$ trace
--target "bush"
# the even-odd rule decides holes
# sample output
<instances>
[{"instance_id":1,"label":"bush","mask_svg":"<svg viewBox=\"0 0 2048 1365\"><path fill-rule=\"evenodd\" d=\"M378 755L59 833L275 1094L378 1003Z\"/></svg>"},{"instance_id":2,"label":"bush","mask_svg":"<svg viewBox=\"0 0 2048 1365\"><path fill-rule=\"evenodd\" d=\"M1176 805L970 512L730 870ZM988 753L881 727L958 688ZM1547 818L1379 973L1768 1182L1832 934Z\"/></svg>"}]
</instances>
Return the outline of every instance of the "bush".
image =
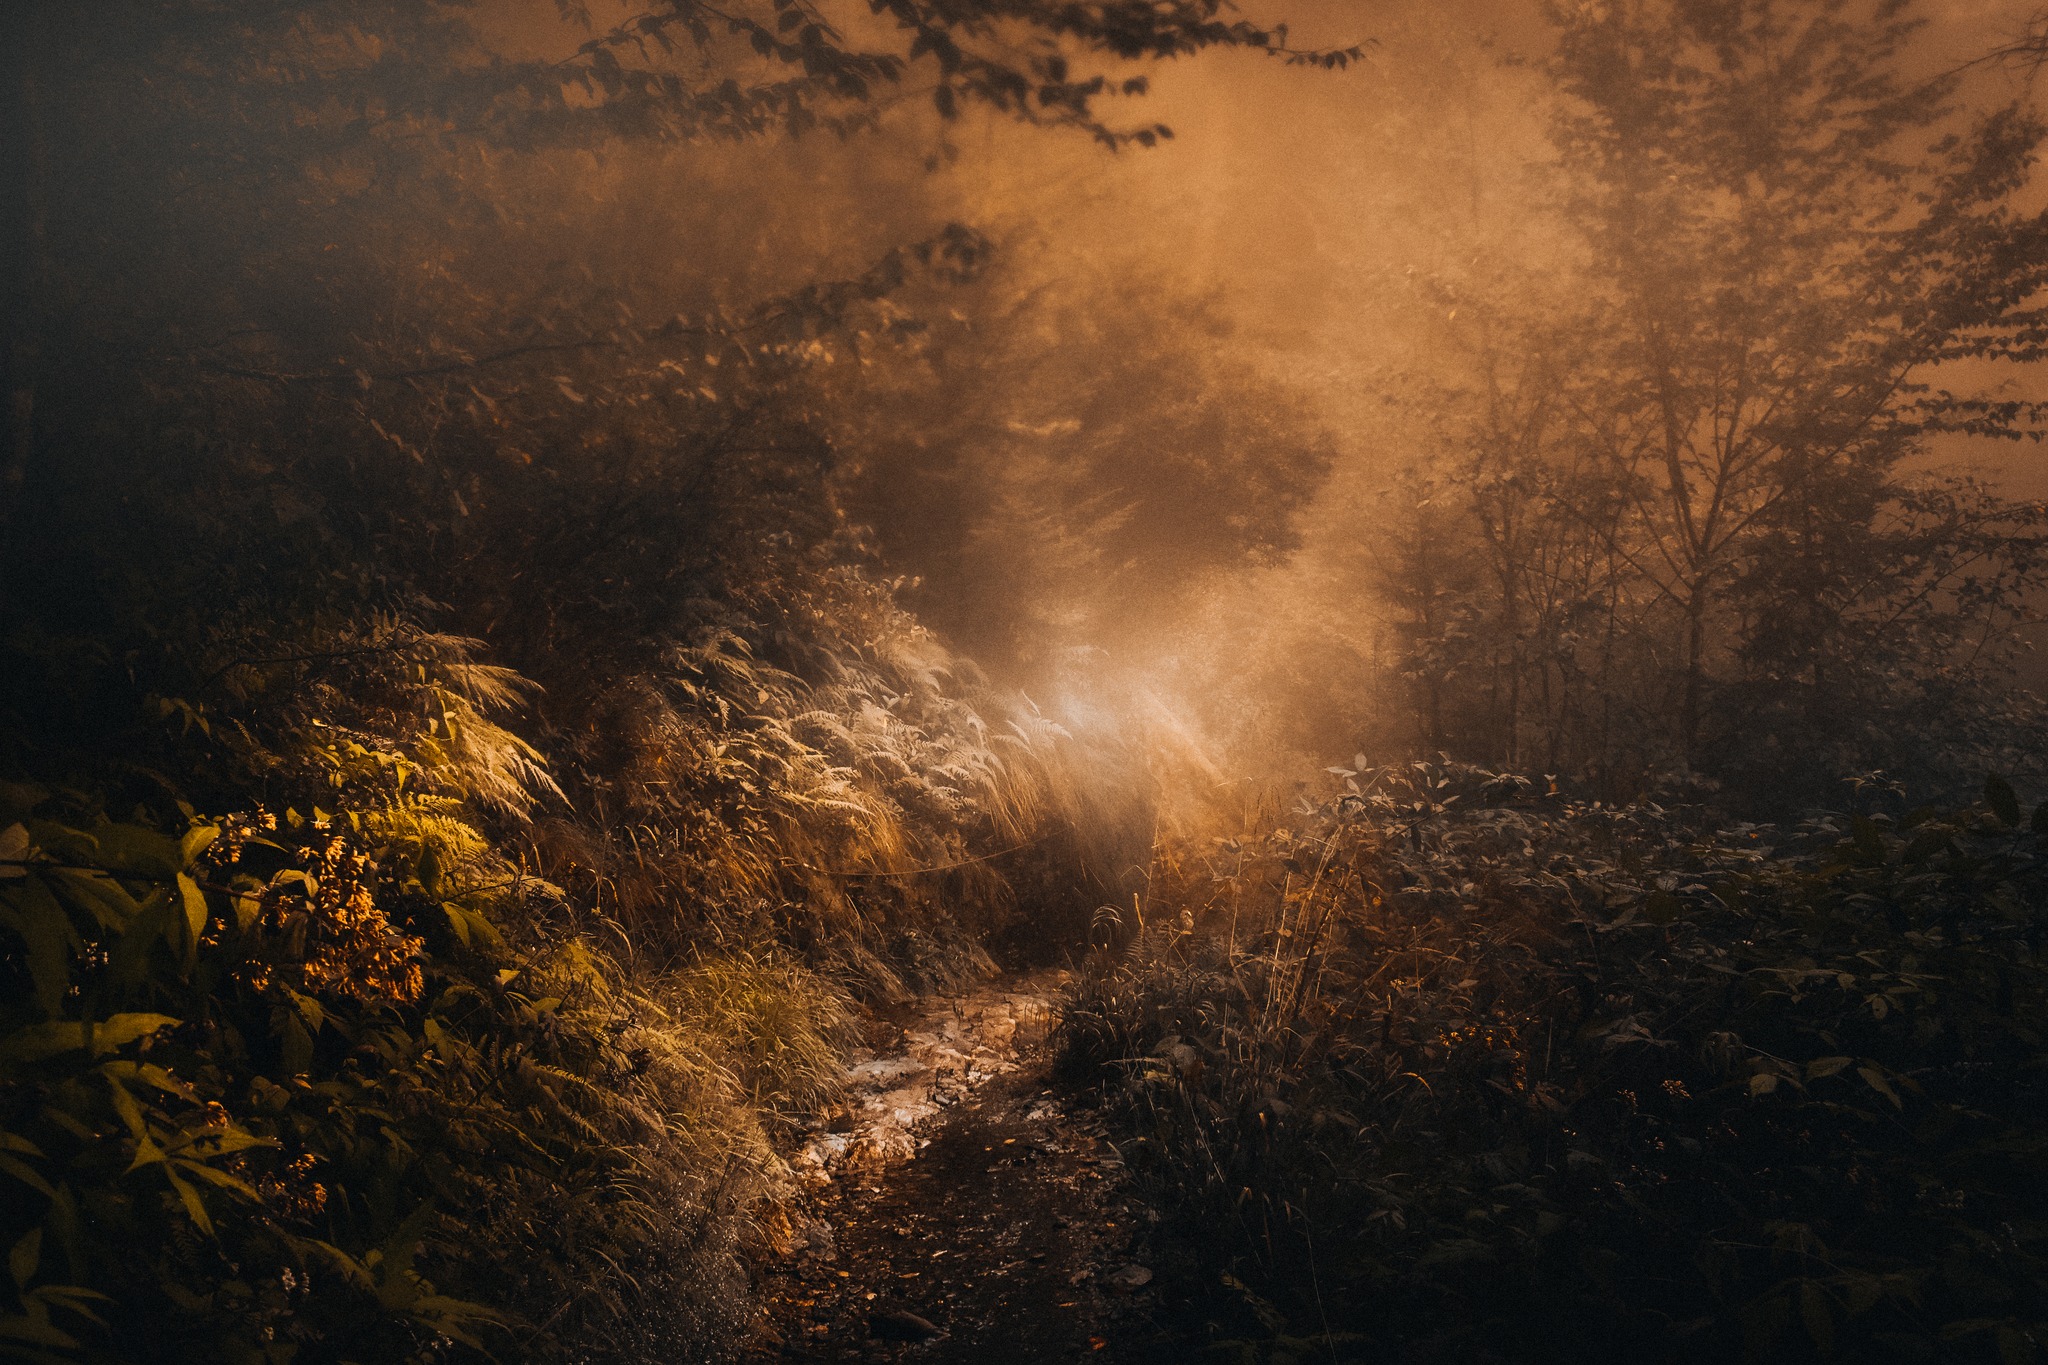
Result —
<instances>
[{"instance_id":1,"label":"bush","mask_svg":"<svg viewBox=\"0 0 2048 1365\"><path fill-rule=\"evenodd\" d=\"M1345 776L1345 792L1297 811L1295 826L1163 855L1151 930L1128 958L1097 965L1062 1027L1070 1066L1102 1072L1200 1299L1246 1360L1350 1349L1413 1359L1793 1359L2035 1359L2044 1339L2043 1093L2048 810L2026 820L2009 786L1994 781L1977 807L1819 819L1797 830L1708 825L1685 811L1580 804L1514 776L1422 765Z\"/></svg>"},{"instance_id":2,"label":"bush","mask_svg":"<svg viewBox=\"0 0 2048 1365\"><path fill-rule=\"evenodd\" d=\"M0 1245L10 1251L16 1299L0 1322L0 1352L37 1360L268 1361L710 1358L730 1344L748 1302L740 1254L754 1216L789 1188L772 1137L834 1094L856 991L885 994L986 963L974 934L1007 909L1007 886L977 855L996 841L1028 838L1054 807L1049 726L992 737L944 654L856 581L874 629L864 650L823 631L782 633L777 663L729 627L674 650L669 673L620 679L573 743L538 722L535 687L468 640L428 631L413 614L222 608L123 656L17 631L10 650L9 769L0 832ZM98 711L89 723L42 724L81 697Z\"/></svg>"}]
</instances>

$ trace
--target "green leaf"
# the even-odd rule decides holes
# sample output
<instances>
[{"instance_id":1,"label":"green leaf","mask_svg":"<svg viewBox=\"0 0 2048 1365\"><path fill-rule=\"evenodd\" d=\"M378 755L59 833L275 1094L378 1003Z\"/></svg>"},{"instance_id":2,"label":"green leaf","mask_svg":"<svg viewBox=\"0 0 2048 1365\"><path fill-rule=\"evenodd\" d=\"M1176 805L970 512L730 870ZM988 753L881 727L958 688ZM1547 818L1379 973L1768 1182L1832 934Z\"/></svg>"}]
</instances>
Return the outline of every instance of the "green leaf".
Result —
<instances>
[{"instance_id":1,"label":"green leaf","mask_svg":"<svg viewBox=\"0 0 2048 1365\"><path fill-rule=\"evenodd\" d=\"M199 1103L199 1097L193 1089L155 1064L124 1061L102 1063L101 1072L111 1078L124 1082L131 1080L138 1081L157 1090L194 1103Z\"/></svg>"},{"instance_id":2,"label":"green leaf","mask_svg":"<svg viewBox=\"0 0 2048 1365\"><path fill-rule=\"evenodd\" d=\"M176 878L183 909L184 946L188 967L196 957L197 950L208 919L208 906L203 892L191 877L180 872Z\"/></svg>"},{"instance_id":3,"label":"green leaf","mask_svg":"<svg viewBox=\"0 0 2048 1365\"><path fill-rule=\"evenodd\" d=\"M285 1015L282 1031L283 1062L287 1073L293 1075L303 1075L311 1070L313 1059L313 1040L297 1012Z\"/></svg>"},{"instance_id":4,"label":"green leaf","mask_svg":"<svg viewBox=\"0 0 2048 1365\"><path fill-rule=\"evenodd\" d=\"M2016 792L2007 780L1994 774L1986 778L1984 786L1984 798L1986 803L2001 822L2010 827L2018 827L2021 822L2021 809Z\"/></svg>"},{"instance_id":5,"label":"green leaf","mask_svg":"<svg viewBox=\"0 0 2048 1365\"><path fill-rule=\"evenodd\" d=\"M33 785L0 780L0 823L11 825L25 818L49 798L50 793L46 789Z\"/></svg>"},{"instance_id":6,"label":"green leaf","mask_svg":"<svg viewBox=\"0 0 2048 1365\"><path fill-rule=\"evenodd\" d=\"M53 1199L57 1198L57 1190L34 1169L10 1154L0 1153L0 1172L33 1189L47 1198Z\"/></svg>"},{"instance_id":7,"label":"green leaf","mask_svg":"<svg viewBox=\"0 0 2048 1365\"><path fill-rule=\"evenodd\" d=\"M184 1174L198 1179L235 1194L253 1203L261 1200L257 1190L245 1181L229 1173L189 1158L172 1158L170 1165Z\"/></svg>"},{"instance_id":8,"label":"green leaf","mask_svg":"<svg viewBox=\"0 0 2048 1365\"><path fill-rule=\"evenodd\" d=\"M454 901L443 901L442 906L457 937L466 948L479 943L493 947L501 945L503 940L497 929L487 917Z\"/></svg>"},{"instance_id":9,"label":"green leaf","mask_svg":"<svg viewBox=\"0 0 2048 1365\"><path fill-rule=\"evenodd\" d=\"M168 897L157 895L152 897L122 931L111 955L111 973L116 982L131 986L140 984L149 974L151 948L167 935L180 912L173 908Z\"/></svg>"},{"instance_id":10,"label":"green leaf","mask_svg":"<svg viewBox=\"0 0 2048 1365\"><path fill-rule=\"evenodd\" d=\"M325 1012L318 999L287 989L286 993L299 1016L305 1023L310 1033L316 1034L325 1024Z\"/></svg>"},{"instance_id":11,"label":"green leaf","mask_svg":"<svg viewBox=\"0 0 2048 1365\"><path fill-rule=\"evenodd\" d=\"M156 831L133 825L104 822L92 831L101 858L111 870L131 873L154 880L167 882L181 872L185 864L177 843Z\"/></svg>"},{"instance_id":12,"label":"green leaf","mask_svg":"<svg viewBox=\"0 0 2048 1365\"><path fill-rule=\"evenodd\" d=\"M33 1228L16 1243L9 1253L9 1270L17 1289L25 1289L40 1263L42 1232L41 1227Z\"/></svg>"},{"instance_id":13,"label":"green leaf","mask_svg":"<svg viewBox=\"0 0 2048 1365\"><path fill-rule=\"evenodd\" d=\"M75 1351L80 1344L76 1338L54 1327L49 1321L47 1309L38 1298L31 1297L28 1304L30 1311L24 1315L0 1314L0 1341L11 1339L50 1347L67 1352ZM71 1359L70 1355L60 1356L30 1350L20 1353L20 1357L31 1361L56 1363Z\"/></svg>"},{"instance_id":14,"label":"green leaf","mask_svg":"<svg viewBox=\"0 0 2048 1365\"><path fill-rule=\"evenodd\" d=\"M1858 1075L1862 1077L1871 1088L1886 1098L1897 1108L1903 1108L1901 1099L1889 1080L1882 1071L1874 1065L1865 1065L1857 1068Z\"/></svg>"},{"instance_id":15,"label":"green leaf","mask_svg":"<svg viewBox=\"0 0 2048 1365\"><path fill-rule=\"evenodd\" d=\"M142 909L142 905L110 876L103 872L72 868L52 869L49 875L56 887L69 902L109 929L119 931Z\"/></svg>"},{"instance_id":16,"label":"green leaf","mask_svg":"<svg viewBox=\"0 0 2048 1365\"><path fill-rule=\"evenodd\" d=\"M1800 1315L1806 1330L1816 1349L1824 1356L1832 1354L1835 1342L1834 1326L1830 1304L1825 1293L1820 1286L1811 1280L1801 1282L1799 1298Z\"/></svg>"},{"instance_id":17,"label":"green leaf","mask_svg":"<svg viewBox=\"0 0 2048 1365\"><path fill-rule=\"evenodd\" d=\"M381 1254L377 1262L377 1297L385 1307L397 1311L407 1311L423 1294L422 1283L412 1271L413 1261L427 1232L433 1224L435 1213L434 1201L428 1200L415 1207L379 1248Z\"/></svg>"},{"instance_id":18,"label":"green leaf","mask_svg":"<svg viewBox=\"0 0 2048 1365\"><path fill-rule=\"evenodd\" d=\"M27 875L24 866L17 865L26 862L33 847L25 826L17 822L0 829L0 879L12 879Z\"/></svg>"},{"instance_id":19,"label":"green leaf","mask_svg":"<svg viewBox=\"0 0 2048 1365\"><path fill-rule=\"evenodd\" d=\"M302 1254L316 1256L325 1261L353 1286L366 1291L374 1290L374 1278L364 1264L332 1244L318 1239L297 1237L285 1233L287 1243Z\"/></svg>"},{"instance_id":20,"label":"green leaf","mask_svg":"<svg viewBox=\"0 0 2048 1365\"><path fill-rule=\"evenodd\" d=\"M187 831L178 842L179 853L184 867L189 868L205 850L217 840L221 832L218 826L195 826Z\"/></svg>"},{"instance_id":21,"label":"green leaf","mask_svg":"<svg viewBox=\"0 0 2048 1365\"><path fill-rule=\"evenodd\" d=\"M37 1006L45 1015L59 1014L64 996L70 985L70 952L82 946L68 916L40 877L31 877L12 887L4 901L0 901L0 920L16 931L26 943L30 981Z\"/></svg>"},{"instance_id":22,"label":"green leaf","mask_svg":"<svg viewBox=\"0 0 2048 1365\"><path fill-rule=\"evenodd\" d=\"M186 1211L196 1225L209 1237L215 1236L213 1225L198 1190L182 1178L166 1163L164 1167L164 1174L177 1193Z\"/></svg>"},{"instance_id":23,"label":"green leaf","mask_svg":"<svg viewBox=\"0 0 2048 1365\"><path fill-rule=\"evenodd\" d=\"M181 1021L173 1017L150 1013L122 1013L96 1024L85 1020L55 1020L16 1029L0 1040L0 1058L17 1061L38 1061L74 1050L90 1049L91 1055L98 1056L134 1042L163 1028L177 1026Z\"/></svg>"},{"instance_id":24,"label":"green leaf","mask_svg":"<svg viewBox=\"0 0 2048 1365\"><path fill-rule=\"evenodd\" d=\"M106 1077L114 1109L138 1144L137 1156L128 1169L132 1170L141 1165L162 1161L163 1154L150 1137L147 1122L138 1103L119 1078L111 1075Z\"/></svg>"}]
</instances>

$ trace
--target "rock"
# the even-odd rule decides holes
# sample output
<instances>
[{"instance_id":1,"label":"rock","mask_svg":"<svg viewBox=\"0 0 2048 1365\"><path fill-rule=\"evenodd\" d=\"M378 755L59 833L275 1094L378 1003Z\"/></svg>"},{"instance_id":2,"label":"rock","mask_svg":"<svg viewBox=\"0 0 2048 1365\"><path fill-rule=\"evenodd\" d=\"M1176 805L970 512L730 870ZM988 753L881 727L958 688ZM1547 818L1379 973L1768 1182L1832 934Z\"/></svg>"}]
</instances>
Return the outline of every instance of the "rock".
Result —
<instances>
[{"instance_id":1,"label":"rock","mask_svg":"<svg viewBox=\"0 0 2048 1365\"><path fill-rule=\"evenodd\" d=\"M1131 1294L1149 1284L1153 1277L1153 1272L1148 1268L1141 1265L1131 1264L1124 1267L1107 1277L1106 1282L1113 1291L1122 1294Z\"/></svg>"},{"instance_id":2,"label":"rock","mask_svg":"<svg viewBox=\"0 0 2048 1365\"><path fill-rule=\"evenodd\" d=\"M930 1321L905 1309L895 1308L883 1308L875 1311L870 1317L870 1329L873 1336L879 1339L914 1342L931 1340L943 1335L942 1330Z\"/></svg>"}]
</instances>

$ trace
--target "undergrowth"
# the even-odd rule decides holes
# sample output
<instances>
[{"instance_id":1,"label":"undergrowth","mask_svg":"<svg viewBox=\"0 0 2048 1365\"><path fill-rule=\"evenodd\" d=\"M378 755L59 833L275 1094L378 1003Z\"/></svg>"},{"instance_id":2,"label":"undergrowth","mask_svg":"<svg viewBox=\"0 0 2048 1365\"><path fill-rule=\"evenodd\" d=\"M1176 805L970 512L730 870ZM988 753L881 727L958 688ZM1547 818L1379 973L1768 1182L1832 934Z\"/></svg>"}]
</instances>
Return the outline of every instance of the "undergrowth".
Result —
<instances>
[{"instance_id":1,"label":"undergrowth","mask_svg":"<svg viewBox=\"0 0 2048 1365\"><path fill-rule=\"evenodd\" d=\"M1144 937L1091 970L1063 1024L1063 1060L1075 1075L1099 1078L1125 1129L1124 1150L1168 1220L1164 1248L1205 1335L1214 1359L1281 1360L2039 1360L2048 1344L2048 1205L2044 1200L2048 891L2048 807L2026 815L2009 786L1994 779L1980 805L1819 818L1797 828L1715 824L1674 808L1585 804L1514 776L1421 764L1341 776L1341 790L1237 837L1161 849Z\"/></svg>"},{"instance_id":2,"label":"undergrowth","mask_svg":"<svg viewBox=\"0 0 2048 1365\"><path fill-rule=\"evenodd\" d=\"M419 604L366 613L215 613L205 628L110 659L105 651L17 630L8 645L10 736L0 838L0 1249L7 1251L14 1301L0 1308L0 1357L47 1361L678 1360L718 1357L742 1335L749 1238L790 1189L777 1142L837 1091L857 1001L984 971L981 936L1014 910L993 856L1034 840L1057 812L1057 733L1023 706L1004 704L856 578L847 580L866 639L727 616L674 642L662 668L614 679L574 716L471 640L426 629Z\"/></svg>"}]
</instances>

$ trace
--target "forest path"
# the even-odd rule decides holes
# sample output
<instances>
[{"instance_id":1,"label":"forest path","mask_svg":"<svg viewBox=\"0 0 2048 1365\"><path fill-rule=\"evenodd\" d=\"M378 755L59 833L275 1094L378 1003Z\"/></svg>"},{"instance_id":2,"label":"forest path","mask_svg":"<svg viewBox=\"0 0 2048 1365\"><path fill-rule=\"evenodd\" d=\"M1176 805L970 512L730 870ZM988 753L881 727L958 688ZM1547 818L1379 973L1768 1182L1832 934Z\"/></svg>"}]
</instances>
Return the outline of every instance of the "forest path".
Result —
<instances>
[{"instance_id":1,"label":"forest path","mask_svg":"<svg viewBox=\"0 0 2048 1365\"><path fill-rule=\"evenodd\" d=\"M753 1360L974 1362L983 1365L1119 1359L1118 1343L1141 1325L1151 1273L1129 1256L1146 1228L1143 1208L1123 1196L1123 1164L1090 1115L1073 1107L1050 1079L1048 1034L1067 975L1048 972L1002 978L961 996L927 1000L877 1022L842 1109L823 1122L793 1163L808 1189L756 1274L762 1321L747 1354Z\"/></svg>"}]
</instances>

